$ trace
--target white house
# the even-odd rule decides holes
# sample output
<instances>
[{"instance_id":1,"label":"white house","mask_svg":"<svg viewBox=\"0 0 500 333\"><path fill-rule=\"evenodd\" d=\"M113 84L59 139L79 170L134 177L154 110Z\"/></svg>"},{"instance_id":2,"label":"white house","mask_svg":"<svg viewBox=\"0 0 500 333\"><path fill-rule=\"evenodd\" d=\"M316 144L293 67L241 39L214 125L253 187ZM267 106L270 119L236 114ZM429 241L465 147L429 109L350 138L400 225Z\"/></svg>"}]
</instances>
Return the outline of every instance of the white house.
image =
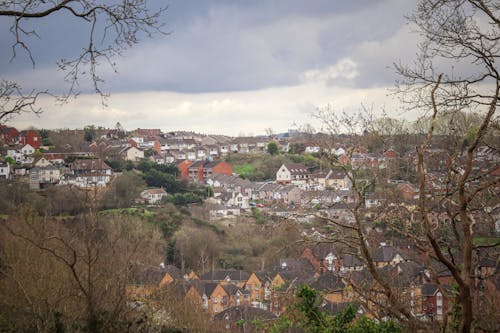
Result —
<instances>
[{"instance_id":1,"label":"white house","mask_svg":"<svg viewBox=\"0 0 500 333\"><path fill-rule=\"evenodd\" d=\"M155 188L153 189L149 189L145 190L140 193L140 197L145 201L150 204L157 204L161 202L162 198L166 196L167 192L162 188Z\"/></svg>"},{"instance_id":2,"label":"white house","mask_svg":"<svg viewBox=\"0 0 500 333\"><path fill-rule=\"evenodd\" d=\"M139 161L139 160L144 158L144 151L132 146L133 147L128 147L122 151L125 160L132 161Z\"/></svg>"},{"instance_id":3,"label":"white house","mask_svg":"<svg viewBox=\"0 0 500 333\"><path fill-rule=\"evenodd\" d=\"M287 184L291 183L295 185L301 185L305 184L310 180L311 174L307 168L303 164L297 163L286 163L281 166L276 173L276 182L283 184Z\"/></svg>"},{"instance_id":4,"label":"white house","mask_svg":"<svg viewBox=\"0 0 500 333\"><path fill-rule=\"evenodd\" d=\"M0 163L0 178L9 179L10 179L11 175L11 168L9 163Z\"/></svg>"}]
</instances>

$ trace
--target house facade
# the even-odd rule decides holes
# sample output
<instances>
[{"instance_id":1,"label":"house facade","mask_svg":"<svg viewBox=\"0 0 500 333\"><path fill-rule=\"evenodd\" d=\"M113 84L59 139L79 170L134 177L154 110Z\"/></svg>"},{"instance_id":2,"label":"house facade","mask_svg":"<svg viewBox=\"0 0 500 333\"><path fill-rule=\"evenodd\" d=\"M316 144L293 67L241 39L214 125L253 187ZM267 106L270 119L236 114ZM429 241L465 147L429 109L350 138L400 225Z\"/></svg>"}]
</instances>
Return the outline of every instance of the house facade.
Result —
<instances>
[{"instance_id":1,"label":"house facade","mask_svg":"<svg viewBox=\"0 0 500 333\"><path fill-rule=\"evenodd\" d=\"M307 168L303 164L295 163L286 163L281 166L276 173L276 182L282 184L286 184L303 185L307 183L311 177L311 174Z\"/></svg>"}]
</instances>

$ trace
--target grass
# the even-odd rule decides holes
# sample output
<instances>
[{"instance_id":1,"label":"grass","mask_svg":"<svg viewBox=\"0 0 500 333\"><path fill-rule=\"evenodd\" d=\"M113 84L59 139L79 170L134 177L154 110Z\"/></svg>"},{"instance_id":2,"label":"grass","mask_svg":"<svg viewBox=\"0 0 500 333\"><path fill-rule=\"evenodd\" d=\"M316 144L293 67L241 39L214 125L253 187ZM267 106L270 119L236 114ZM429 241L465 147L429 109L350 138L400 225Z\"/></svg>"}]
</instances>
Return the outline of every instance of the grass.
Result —
<instances>
[{"instance_id":1,"label":"grass","mask_svg":"<svg viewBox=\"0 0 500 333\"><path fill-rule=\"evenodd\" d=\"M150 217L154 216L154 213L148 210L141 208L132 207L130 208L126 208L112 209L101 211L100 214L105 215L121 214L126 215L138 216L146 218L150 218Z\"/></svg>"},{"instance_id":2,"label":"grass","mask_svg":"<svg viewBox=\"0 0 500 333\"><path fill-rule=\"evenodd\" d=\"M218 234L224 234L224 230L218 228L216 225L212 224L209 223L203 220L196 218L193 217L191 220L193 221L193 223L199 226L208 228Z\"/></svg>"},{"instance_id":3,"label":"grass","mask_svg":"<svg viewBox=\"0 0 500 333\"><path fill-rule=\"evenodd\" d=\"M233 167L233 171L241 176L246 178L251 175L255 172L255 167L254 165L250 163L245 163L247 164L236 165Z\"/></svg>"},{"instance_id":4,"label":"grass","mask_svg":"<svg viewBox=\"0 0 500 333\"><path fill-rule=\"evenodd\" d=\"M485 246L494 245L498 247L500 243L500 237L475 237L473 240L474 245L478 246Z\"/></svg>"}]
</instances>

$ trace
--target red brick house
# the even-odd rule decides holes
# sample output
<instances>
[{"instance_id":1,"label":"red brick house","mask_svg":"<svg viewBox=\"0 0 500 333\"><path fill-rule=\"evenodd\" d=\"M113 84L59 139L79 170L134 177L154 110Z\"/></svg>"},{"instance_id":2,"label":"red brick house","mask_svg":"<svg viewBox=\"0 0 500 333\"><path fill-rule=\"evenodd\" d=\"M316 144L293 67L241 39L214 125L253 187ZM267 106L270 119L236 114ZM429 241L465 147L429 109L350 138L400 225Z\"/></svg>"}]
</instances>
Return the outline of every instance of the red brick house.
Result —
<instances>
[{"instance_id":1,"label":"red brick house","mask_svg":"<svg viewBox=\"0 0 500 333\"><path fill-rule=\"evenodd\" d=\"M18 143L22 145L30 144L33 148L38 149L41 145L41 137L37 131L33 130L23 130L25 131L21 131L18 137Z\"/></svg>"},{"instance_id":2,"label":"red brick house","mask_svg":"<svg viewBox=\"0 0 500 333\"><path fill-rule=\"evenodd\" d=\"M209 177L213 174L222 174L230 176L232 175L232 166L224 161L196 161L190 165L188 170L189 174L189 178L194 181L198 181L202 182L208 177Z\"/></svg>"},{"instance_id":3,"label":"red brick house","mask_svg":"<svg viewBox=\"0 0 500 333\"><path fill-rule=\"evenodd\" d=\"M132 147L138 148L138 144L135 140L131 139L129 139L128 142L131 146Z\"/></svg>"},{"instance_id":4,"label":"red brick house","mask_svg":"<svg viewBox=\"0 0 500 333\"><path fill-rule=\"evenodd\" d=\"M156 152L157 154L161 154L161 144L159 140L157 139L155 140L154 141L153 148Z\"/></svg>"},{"instance_id":5,"label":"red brick house","mask_svg":"<svg viewBox=\"0 0 500 333\"><path fill-rule=\"evenodd\" d=\"M203 165L203 179L207 178L208 177L213 174L222 174L230 176L232 176L233 172L232 166L229 164L223 161L213 161L207 163Z\"/></svg>"},{"instance_id":6,"label":"red brick house","mask_svg":"<svg viewBox=\"0 0 500 333\"><path fill-rule=\"evenodd\" d=\"M402 197L406 200L411 200L415 198L419 191L418 190L414 185L409 182L405 182L397 185L397 189L401 194Z\"/></svg>"},{"instance_id":7,"label":"red brick house","mask_svg":"<svg viewBox=\"0 0 500 333\"><path fill-rule=\"evenodd\" d=\"M182 159L184 160L179 160L175 162L176 165L180 172L179 177L179 178L184 179L188 179L189 175L189 167L190 167L192 163L193 162L188 160Z\"/></svg>"},{"instance_id":8,"label":"red brick house","mask_svg":"<svg viewBox=\"0 0 500 333\"><path fill-rule=\"evenodd\" d=\"M12 127L8 127L4 125L0 126L0 140L1 140L8 144L14 144L19 134L19 132L16 128Z\"/></svg>"},{"instance_id":9,"label":"red brick house","mask_svg":"<svg viewBox=\"0 0 500 333\"><path fill-rule=\"evenodd\" d=\"M422 312L425 316L431 320L435 320L442 321L447 311L446 306L446 299L437 285L433 284L423 284L420 289L421 289L422 305Z\"/></svg>"},{"instance_id":10,"label":"red brick house","mask_svg":"<svg viewBox=\"0 0 500 333\"><path fill-rule=\"evenodd\" d=\"M398 158L399 156L397 152L393 149L391 148L387 150L383 153L383 154L385 158L390 159Z\"/></svg>"}]
</instances>

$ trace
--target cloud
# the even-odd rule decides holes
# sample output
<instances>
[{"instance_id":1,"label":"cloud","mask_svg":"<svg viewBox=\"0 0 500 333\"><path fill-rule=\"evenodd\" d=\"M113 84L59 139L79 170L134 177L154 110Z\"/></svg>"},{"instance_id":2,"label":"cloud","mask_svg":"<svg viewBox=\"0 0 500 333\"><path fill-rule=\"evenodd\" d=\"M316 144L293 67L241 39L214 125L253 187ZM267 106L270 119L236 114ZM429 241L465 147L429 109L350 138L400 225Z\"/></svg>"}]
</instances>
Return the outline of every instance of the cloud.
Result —
<instances>
[{"instance_id":1,"label":"cloud","mask_svg":"<svg viewBox=\"0 0 500 333\"><path fill-rule=\"evenodd\" d=\"M298 125L311 123L318 129L321 125L312 116L313 112L328 105L333 105L334 109L340 112L354 112L360 110L362 105L373 105L376 111L386 108L388 112L397 115L398 102L387 98L387 87L360 89L329 85L324 82L304 82L299 85L238 92L192 93L157 92L123 93L113 94L110 99L108 108L101 107L99 99L91 95L83 95L63 106L53 107L52 102L46 98L42 99L42 105L46 111L39 117L27 114L14 119L11 124L20 128L25 128L35 124L40 128L80 128L87 124L92 124L112 127L119 121L126 129L133 129L137 127L160 128L165 131L178 130L192 130L197 132L236 135L241 133L262 134L265 128L271 127L278 133Z\"/></svg>"},{"instance_id":2,"label":"cloud","mask_svg":"<svg viewBox=\"0 0 500 333\"><path fill-rule=\"evenodd\" d=\"M354 61L349 58L344 58L339 60L336 64L327 67L321 70L310 70L306 71L303 75L306 81L329 83L341 82L347 80L352 80L359 76L359 72L357 69L357 65Z\"/></svg>"}]
</instances>

